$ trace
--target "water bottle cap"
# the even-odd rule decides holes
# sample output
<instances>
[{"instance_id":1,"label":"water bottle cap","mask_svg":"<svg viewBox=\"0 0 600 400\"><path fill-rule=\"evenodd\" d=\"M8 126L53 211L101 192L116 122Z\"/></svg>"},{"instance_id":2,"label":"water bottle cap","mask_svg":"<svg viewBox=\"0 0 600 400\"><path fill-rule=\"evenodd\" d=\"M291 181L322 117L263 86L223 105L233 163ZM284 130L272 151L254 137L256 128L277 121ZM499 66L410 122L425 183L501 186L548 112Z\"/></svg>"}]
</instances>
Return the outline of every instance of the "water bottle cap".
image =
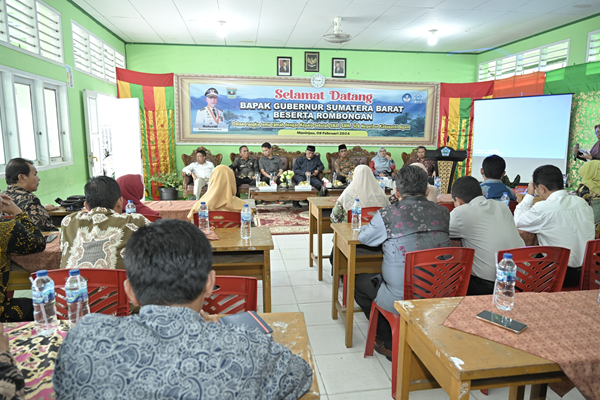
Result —
<instances>
[{"instance_id":1,"label":"water bottle cap","mask_svg":"<svg viewBox=\"0 0 600 400\"><path fill-rule=\"evenodd\" d=\"M504 195L508 195L508 192L503 192Z\"/></svg>"},{"instance_id":2,"label":"water bottle cap","mask_svg":"<svg viewBox=\"0 0 600 400\"><path fill-rule=\"evenodd\" d=\"M130 204L134 202L132 200L128 200L128 204Z\"/></svg>"},{"instance_id":3,"label":"water bottle cap","mask_svg":"<svg viewBox=\"0 0 600 400\"><path fill-rule=\"evenodd\" d=\"M80 275L80 270L78 269L70 269L69 272L69 276L75 276Z\"/></svg>"},{"instance_id":4,"label":"water bottle cap","mask_svg":"<svg viewBox=\"0 0 600 400\"><path fill-rule=\"evenodd\" d=\"M355 199L355 201L359 201L359 199Z\"/></svg>"},{"instance_id":5,"label":"water bottle cap","mask_svg":"<svg viewBox=\"0 0 600 400\"><path fill-rule=\"evenodd\" d=\"M503 258L510 259L514 258L512 257L514 256L510 253L505 253L503 256Z\"/></svg>"},{"instance_id":6,"label":"water bottle cap","mask_svg":"<svg viewBox=\"0 0 600 400\"><path fill-rule=\"evenodd\" d=\"M201 202L201 205L205 205L206 203L205 202Z\"/></svg>"},{"instance_id":7,"label":"water bottle cap","mask_svg":"<svg viewBox=\"0 0 600 400\"><path fill-rule=\"evenodd\" d=\"M46 270L40 270L36 272L36 276L39 277L47 276L48 275L48 271Z\"/></svg>"},{"instance_id":8,"label":"water bottle cap","mask_svg":"<svg viewBox=\"0 0 600 400\"><path fill-rule=\"evenodd\" d=\"M249 205L248 204L244 204L244 206L243 206L245 209L249 207Z\"/></svg>"}]
</instances>

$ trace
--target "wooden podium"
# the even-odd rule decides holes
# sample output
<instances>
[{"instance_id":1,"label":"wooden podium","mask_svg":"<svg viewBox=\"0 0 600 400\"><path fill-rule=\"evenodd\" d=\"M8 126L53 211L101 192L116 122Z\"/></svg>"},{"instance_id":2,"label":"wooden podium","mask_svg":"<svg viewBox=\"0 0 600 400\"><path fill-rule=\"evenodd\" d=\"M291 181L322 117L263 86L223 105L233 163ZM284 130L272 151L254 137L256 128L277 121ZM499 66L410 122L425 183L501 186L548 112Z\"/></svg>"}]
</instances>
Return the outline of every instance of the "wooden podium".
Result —
<instances>
[{"instance_id":1,"label":"wooden podium","mask_svg":"<svg viewBox=\"0 0 600 400\"><path fill-rule=\"evenodd\" d=\"M441 190L442 194L451 194L452 185L456 169L457 163L466 159L468 153L464 150L456 150L446 145L435 150L426 150L425 155L426 158L435 161L435 168L436 176L440 177L442 181Z\"/></svg>"}]
</instances>

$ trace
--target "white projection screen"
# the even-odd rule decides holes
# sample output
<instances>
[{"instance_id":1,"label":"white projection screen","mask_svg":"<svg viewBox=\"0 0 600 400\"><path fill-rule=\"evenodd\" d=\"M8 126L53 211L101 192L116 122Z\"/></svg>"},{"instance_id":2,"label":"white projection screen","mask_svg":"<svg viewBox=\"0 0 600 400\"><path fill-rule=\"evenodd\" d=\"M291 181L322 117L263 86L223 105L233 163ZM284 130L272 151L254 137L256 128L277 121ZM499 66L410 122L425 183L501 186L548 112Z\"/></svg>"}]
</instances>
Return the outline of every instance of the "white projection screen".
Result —
<instances>
[{"instance_id":1,"label":"white projection screen","mask_svg":"<svg viewBox=\"0 0 600 400\"><path fill-rule=\"evenodd\" d=\"M474 100L473 135L473 176L480 180L483 179L480 172L483 159L490 155L495 154L504 158L506 162L506 173L512 181L518 173L523 184L531 181L533 172L538 166L549 164L556 166L566 173L567 154L572 94L552 95L493 99Z\"/></svg>"}]
</instances>

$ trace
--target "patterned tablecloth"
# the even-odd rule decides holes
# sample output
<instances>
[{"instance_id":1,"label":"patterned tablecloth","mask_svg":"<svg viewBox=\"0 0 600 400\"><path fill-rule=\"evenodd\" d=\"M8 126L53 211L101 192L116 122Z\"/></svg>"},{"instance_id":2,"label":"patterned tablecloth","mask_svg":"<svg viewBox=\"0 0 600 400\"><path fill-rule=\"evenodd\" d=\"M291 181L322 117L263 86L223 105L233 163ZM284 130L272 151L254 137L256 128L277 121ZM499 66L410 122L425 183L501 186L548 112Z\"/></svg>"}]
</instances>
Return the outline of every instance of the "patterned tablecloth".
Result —
<instances>
[{"instance_id":1,"label":"patterned tablecloth","mask_svg":"<svg viewBox=\"0 0 600 400\"><path fill-rule=\"evenodd\" d=\"M600 307L598 303L599 290L550 293L516 293L513 311L501 311L492 305L492 296L477 296L465 297L442 325L482 337L535 355L557 363L586 399L600 399L600 380L598 376L600 369ZM528 328L518 335L506 330L476 319L476 315L484 309L513 319L526 324ZM550 384L550 386L560 397L573 388L572 383Z\"/></svg>"},{"instance_id":2,"label":"patterned tablecloth","mask_svg":"<svg viewBox=\"0 0 600 400\"><path fill-rule=\"evenodd\" d=\"M175 219L187 221L187 216L189 212L192 208L196 202L195 200L185 200L181 201L144 201L141 203L154 210L158 212L161 218L166 219Z\"/></svg>"},{"instance_id":3,"label":"patterned tablecloth","mask_svg":"<svg viewBox=\"0 0 600 400\"><path fill-rule=\"evenodd\" d=\"M55 395L52 383L52 377L55 366L55 362L59 348L69 329L68 321L59 321L59 329L51 336L45 336L37 335L35 331L33 322L13 323L4 323L5 331L9 336L10 346L10 350L18 364L25 380L25 394L27 399L43 400L50 399L55 399Z\"/></svg>"},{"instance_id":4,"label":"patterned tablecloth","mask_svg":"<svg viewBox=\"0 0 600 400\"><path fill-rule=\"evenodd\" d=\"M46 244L46 249L42 252L21 256L15 255L11 255L11 261L17 264L30 273L45 269L46 270L50 270L59 269L61 260L60 243L60 233L58 232L51 233L59 235L51 242Z\"/></svg>"}]
</instances>

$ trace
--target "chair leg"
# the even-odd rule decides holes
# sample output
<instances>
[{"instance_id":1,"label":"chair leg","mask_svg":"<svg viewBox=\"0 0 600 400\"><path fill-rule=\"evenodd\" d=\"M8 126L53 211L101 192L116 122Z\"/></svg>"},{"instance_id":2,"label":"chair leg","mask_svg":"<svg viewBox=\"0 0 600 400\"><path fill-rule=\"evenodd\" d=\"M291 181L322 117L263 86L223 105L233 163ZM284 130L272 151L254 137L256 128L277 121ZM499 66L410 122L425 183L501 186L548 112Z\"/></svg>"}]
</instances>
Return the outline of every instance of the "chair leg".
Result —
<instances>
[{"instance_id":1,"label":"chair leg","mask_svg":"<svg viewBox=\"0 0 600 400\"><path fill-rule=\"evenodd\" d=\"M392 329L392 336L393 340L392 351L392 396L394 400L396 399L397 375L398 362L399 342L399 333L400 317L396 317L398 318L394 318L394 321L389 321Z\"/></svg>"},{"instance_id":2,"label":"chair leg","mask_svg":"<svg viewBox=\"0 0 600 400\"><path fill-rule=\"evenodd\" d=\"M364 357L373 356L377 327L378 322L378 318L380 313L374 302L373 302L369 319L368 334L367 334L365 350Z\"/></svg>"}]
</instances>

